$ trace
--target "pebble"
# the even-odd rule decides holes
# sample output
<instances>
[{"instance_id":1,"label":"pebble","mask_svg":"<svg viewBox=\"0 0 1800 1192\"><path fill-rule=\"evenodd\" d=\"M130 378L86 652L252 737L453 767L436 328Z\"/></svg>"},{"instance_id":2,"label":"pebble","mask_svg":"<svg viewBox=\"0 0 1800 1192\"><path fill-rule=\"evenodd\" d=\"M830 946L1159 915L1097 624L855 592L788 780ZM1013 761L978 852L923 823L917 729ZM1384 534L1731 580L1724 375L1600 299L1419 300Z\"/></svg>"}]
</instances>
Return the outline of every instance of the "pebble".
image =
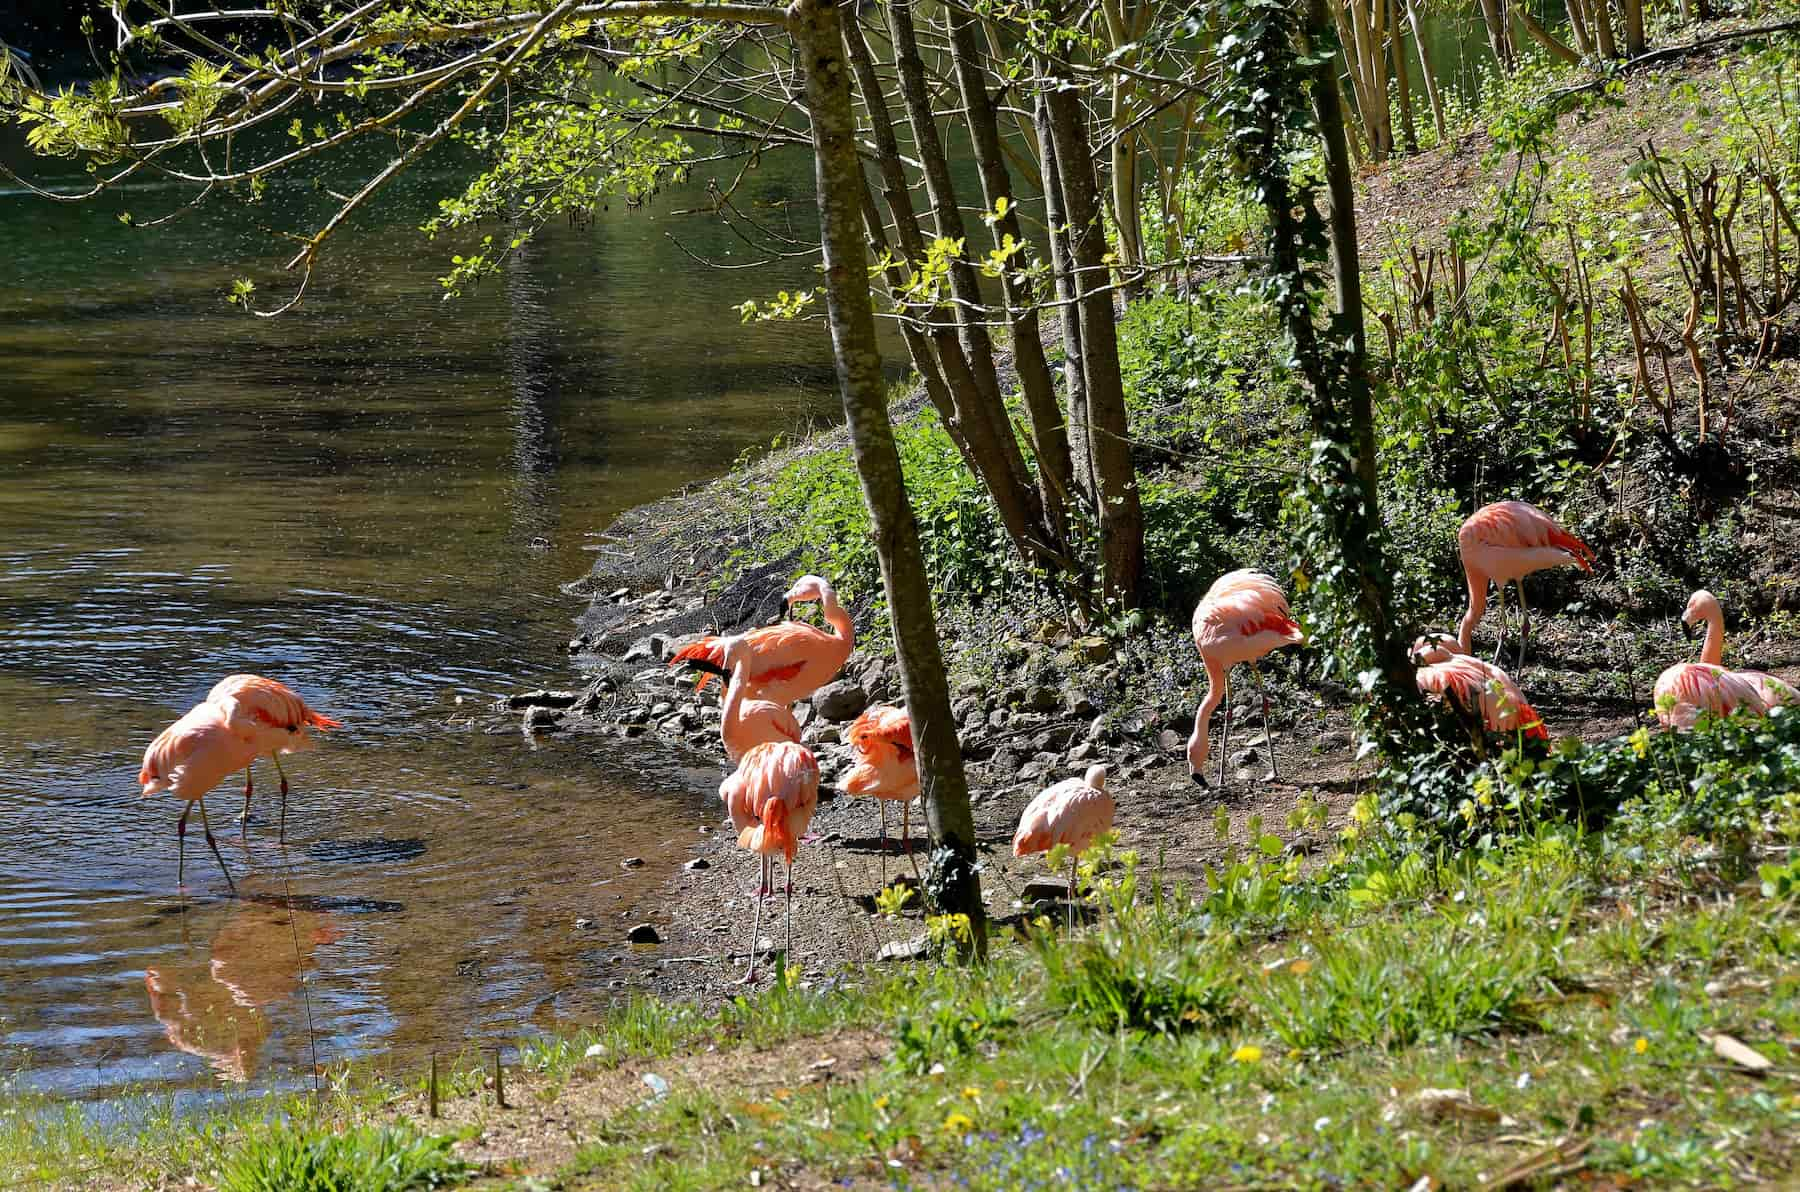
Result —
<instances>
[{"instance_id":1,"label":"pebble","mask_svg":"<svg viewBox=\"0 0 1800 1192\"><path fill-rule=\"evenodd\" d=\"M542 706L532 706L527 710L523 720L522 726L525 731L534 733L555 731L562 726L563 712L558 709Z\"/></svg>"},{"instance_id":2,"label":"pebble","mask_svg":"<svg viewBox=\"0 0 1800 1192\"><path fill-rule=\"evenodd\" d=\"M711 863L706 857L698 857L691 860L684 865L684 869L688 871L696 871L705 870L711 868Z\"/></svg>"},{"instance_id":3,"label":"pebble","mask_svg":"<svg viewBox=\"0 0 1800 1192\"><path fill-rule=\"evenodd\" d=\"M592 930L596 925L596 921L591 918L584 917L575 919L574 924L575 928L579 930Z\"/></svg>"},{"instance_id":4,"label":"pebble","mask_svg":"<svg viewBox=\"0 0 1800 1192\"><path fill-rule=\"evenodd\" d=\"M631 869L642 867L645 863L643 858L634 856L622 859L620 863L622 868Z\"/></svg>"},{"instance_id":5,"label":"pebble","mask_svg":"<svg viewBox=\"0 0 1800 1192\"><path fill-rule=\"evenodd\" d=\"M861 684L849 679L841 679L818 689L814 694L811 702L814 708L823 719L835 722L852 721L869 706L869 696Z\"/></svg>"},{"instance_id":6,"label":"pebble","mask_svg":"<svg viewBox=\"0 0 1800 1192\"><path fill-rule=\"evenodd\" d=\"M662 942L662 938L653 925L648 923L641 923L631 927L627 934L628 941L634 944L658 944Z\"/></svg>"}]
</instances>

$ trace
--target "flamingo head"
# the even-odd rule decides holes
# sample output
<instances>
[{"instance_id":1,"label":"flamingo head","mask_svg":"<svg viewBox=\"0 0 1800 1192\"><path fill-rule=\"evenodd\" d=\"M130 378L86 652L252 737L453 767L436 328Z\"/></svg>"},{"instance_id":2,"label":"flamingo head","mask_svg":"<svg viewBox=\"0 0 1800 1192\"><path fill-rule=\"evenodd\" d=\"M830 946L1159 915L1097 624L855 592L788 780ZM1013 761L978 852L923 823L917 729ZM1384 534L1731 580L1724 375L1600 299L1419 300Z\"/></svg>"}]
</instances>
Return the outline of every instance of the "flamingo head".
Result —
<instances>
[{"instance_id":1,"label":"flamingo head","mask_svg":"<svg viewBox=\"0 0 1800 1192\"><path fill-rule=\"evenodd\" d=\"M1187 743L1187 755L1192 779L1202 787L1208 786L1204 771L1209 752L1209 743L1197 729Z\"/></svg>"},{"instance_id":2,"label":"flamingo head","mask_svg":"<svg viewBox=\"0 0 1800 1192\"><path fill-rule=\"evenodd\" d=\"M1409 658L1416 664L1432 664L1444 662L1452 655L1464 653L1457 638L1448 634L1427 634L1416 639L1409 651Z\"/></svg>"},{"instance_id":3,"label":"flamingo head","mask_svg":"<svg viewBox=\"0 0 1800 1192\"><path fill-rule=\"evenodd\" d=\"M804 575L783 595L784 602L789 605L797 603L813 601L825 603L835 602L835 591L829 581L815 575Z\"/></svg>"},{"instance_id":4,"label":"flamingo head","mask_svg":"<svg viewBox=\"0 0 1800 1192\"><path fill-rule=\"evenodd\" d=\"M722 668L728 676L733 674L740 665L748 665L751 658L751 649L741 634L720 639L719 645L722 659Z\"/></svg>"},{"instance_id":5,"label":"flamingo head","mask_svg":"<svg viewBox=\"0 0 1800 1192\"><path fill-rule=\"evenodd\" d=\"M1692 638L1694 625L1720 612L1720 604L1716 597L1709 591L1702 589L1694 592L1687 603L1682 616L1682 626L1684 635Z\"/></svg>"},{"instance_id":6,"label":"flamingo head","mask_svg":"<svg viewBox=\"0 0 1800 1192\"><path fill-rule=\"evenodd\" d=\"M1089 767L1084 777L1085 784L1097 790L1104 791L1107 774L1106 766L1097 764Z\"/></svg>"}]
</instances>

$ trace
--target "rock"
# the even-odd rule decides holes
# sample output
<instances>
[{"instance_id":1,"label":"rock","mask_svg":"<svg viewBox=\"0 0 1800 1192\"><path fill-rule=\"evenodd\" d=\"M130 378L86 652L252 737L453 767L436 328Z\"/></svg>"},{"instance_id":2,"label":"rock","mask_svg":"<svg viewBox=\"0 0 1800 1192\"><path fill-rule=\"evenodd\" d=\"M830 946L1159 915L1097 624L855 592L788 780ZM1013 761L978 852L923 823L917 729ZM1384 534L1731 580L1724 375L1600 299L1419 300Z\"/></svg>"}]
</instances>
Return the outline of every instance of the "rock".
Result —
<instances>
[{"instance_id":1,"label":"rock","mask_svg":"<svg viewBox=\"0 0 1800 1192\"><path fill-rule=\"evenodd\" d=\"M1104 713L1096 716L1090 724L1087 731L1087 739L1096 743L1102 743L1117 739L1117 733Z\"/></svg>"},{"instance_id":2,"label":"rock","mask_svg":"<svg viewBox=\"0 0 1800 1192\"><path fill-rule=\"evenodd\" d=\"M1339 748L1348 746L1351 742L1351 734L1347 731L1336 729L1330 729L1320 734L1318 741L1321 746L1327 748Z\"/></svg>"},{"instance_id":3,"label":"rock","mask_svg":"<svg viewBox=\"0 0 1800 1192\"><path fill-rule=\"evenodd\" d=\"M960 742L962 755L965 759L973 761L983 761L993 756L993 747L991 743L979 737L964 735Z\"/></svg>"},{"instance_id":4,"label":"rock","mask_svg":"<svg viewBox=\"0 0 1800 1192\"><path fill-rule=\"evenodd\" d=\"M952 703L952 712L954 720L960 725L966 725L980 712L979 700L974 696L961 696Z\"/></svg>"},{"instance_id":5,"label":"rock","mask_svg":"<svg viewBox=\"0 0 1800 1192\"><path fill-rule=\"evenodd\" d=\"M542 706L533 706L527 709L523 721L523 727L526 732L535 733L553 732L560 728L564 713L558 709Z\"/></svg>"},{"instance_id":6,"label":"rock","mask_svg":"<svg viewBox=\"0 0 1800 1192\"><path fill-rule=\"evenodd\" d=\"M633 869L641 867L645 864L643 858L634 856L622 859L620 863L621 867L627 869Z\"/></svg>"},{"instance_id":7,"label":"rock","mask_svg":"<svg viewBox=\"0 0 1800 1192\"><path fill-rule=\"evenodd\" d=\"M1028 880L1021 893L1021 900L1028 904L1046 900L1055 901L1065 900L1069 893L1066 879L1046 876L1041 876Z\"/></svg>"},{"instance_id":8,"label":"rock","mask_svg":"<svg viewBox=\"0 0 1800 1192\"><path fill-rule=\"evenodd\" d=\"M645 734L646 728L643 723L630 723L622 726L622 735L627 738L634 738L639 737Z\"/></svg>"},{"instance_id":9,"label":"rock","mask_svg":"<svg viewBox=\"0 0 1800 1192\"><path fill-rule=\"evenodd\" d=\"M634 640L621 657L622 661L628 663L650 661L659 661L663 658L662 647L664 640L661 635L651 635Z\"/></svg>"},{"instance_id":10,"label":"rock","mask_svg":"<svg viewBox=\"0 0 1800 1192\"><path fill-rule=\"evenodd\" d=\"M1058 752L1068 748L1077 730L1076 726L1067 723L1055 725L1036 736L1032 740L1033 747L1041 751Z\"/></svg>"},{"instance_id":11,"label":"rock","mask_svg":"<svg viewBox=\"0 0 1800 1192\"><path fill-rule=\"evenodd\" d=\"M1076 640L1073 644L1081 659L1090 664L1104 663L1112 657L1114 652L1113 645L1101 636L1086 636Z\"/></svg>"},{"instance_id":12,"label":"rock","mask_svg":"<svg viewBox=\"0 0 1800 1192\"><path fill-rule=\"evenodd\" d=\"M595 919L584 917L575 919L574 924L575 928L579 930L591 930L597 925Z\"/></svg>"},{"instance_id":13,"label":"rock","mask_svg":"<svg viewBox=\"0 0 1800 1192\"><path fill-rule=\"evenodd\" d=\"M711 863L706 857L698 857L691 860L684 865L684 869L688 871L701 871L711 868Z\"/></svg>"},{"instance_id":14,"label":"rock","mask_svg":"<svg viewBox=\"0 0 1800 1192\"><path fill-rule=\"evenodd\" d=\"M580 652L588 647L590 639L586 636L576 636L567 642L565 648L567 653L574 654Z\"/></svg>"},{"instance_id":15,"label":"rock","mask_svg":"<svg viewBox=\"0 0 1800 1192\"><path fill-rule=\"evenodd\" d=\"M992 767L998 773L1009 776L1016 776L1023 762L1022 758L1014 751L1010 749L1000 749L992 756Z\"/></svg>"},{"instance_id":16,"label":"rock","mask_svg":"<svg viewBox=\"0 0 1800 1192\"><path fill-rule=\"evenodd\" d=\"M1047 712L1055 710L1060 703L1056 690L1047 685L1039 684L1028 689L1023 703L1028 709L1038 712Z\"/></svg>"},{"instance_id":17,"label":"rock","mask_svg":"<svg viewBox=\"0 0 1800 1192\"><path fill-rule=\"evenodd\" d=\"M842 740L842 731L834 725L821 725L818 730L815 739L820 744L829 745L840 744Z\"/></svg>"},{"instance_id":18,"label":"rock","mask_svg":"<svg viewBox=\"0 0 1800 1192\"><path fill-rule=\"evenodd\" d=\"M1260 761L1260 756L1256 749L1247 748L1233 752L1229 760L1234 767L1250 767L1255 765Z\"/></svg>"},{"instance_id":19,"label":"rock","mask_svg":"<svg viewBox=\"0 0 1800 1192\"><path fill-rule=\"evenodd\" d=\"M639 685L663 682L669 678L668 672L659 667L653 667L635 672L632 677L632 682Z\"/></svg>"},{"instance_id":20,"label":"rock","mask_svg":"<svg viewBox=\"0 0 1800 1192\"><path fill-rule=\"evenodd\" d=\"M1008 712L1003 709L996 709L988 714L987 723L990 728L997 730L1002 729L1006 726L1008 719Z\"/></svg>"},{"instance_id":21,"label":"rock","mask_svg":"<svg viewBox=\"0 0 1800 1192\"><path fill-rule=\"evenodd\" d=\"M851 721L868 707L869 700L864 688L853 680L841 679L820 688L814 695L812 701L813 707L824 719L836 722Z\"/></svg>"},{"instance_id":22,"label":"rock","mask_svg":"<svg viewBox=\"0 0 1800 1192\"><path fill-rule=\"evenodd\" d=\"M1071 763L1082 763L1094 758L1098 752L1096 745L1091 741L1084 741L1069 751L1068 758Z\"/></svg>"},{"instance_id":23,"label":"rock","mask_svg":"<svg viewBox=\"0 0 1800 1192\"><path fill-rule=\"evenodd\" d=\"M884 682L887 676L887 665L884 659L875 658L870 660L861 673L861 678L865 687L872 687L877 684Z\"/></svg>"},{"instance_id":24,"label":"rock","mask_svg":"<svg viewBox=\"0 0 1800 1192\"><path fill-rule=\"evenodd\" d=\"M667 716L674 711L674 705L670 702L665 700L657 702L651 706L648 712L648 717L660 719Z\"/></svg>"},{"instance_id":25,"label":"rock","mask_svg":"<svg viewBox=\"0 0 1800 1192\"><path fill-rule=\"evenodd\" d=\"M1250 767L1240 767L1233 772L1233 781L1241 783L1251 783L1259 781L1263 776L1257 769Z\"/></svg>"},{"instance_id":26,"label":"rock","mask_svg":"<svg viewBox=\"0 0 1800 1192\"><path fill-rule=\"evenodd\" d=\"M1017 775L1020 779L1031 781L1041 780L1051 773L1055 766L1055 762L1047 762L1042 759L1032 759L1017 769Z\"/></svg>"},{"instance_id":27,"label":"rock","mask_svg":"<svg viewBox=\"0 0 1800 1192\"><path fill-rule=\"evenodd\" d=\"M793 713L797 722L802 729L806 729L818 715L812 703L808 701L799 703L793 706Z\"/></svg>"},{"instance_id":28,"label":"rock","mask_svg":"<svg viewBox=\"0 0 1800 1192\"><path fill-rule=\"evenodd\" d=\"M662 942L662 938L653 925L646 923L641 923L631 927L627 934L628 941L634 944L658 944Z\"/></svg>"},{"instance_id":29,"label":"rock","mask_svg":"<svg viewBox=\"0 0 1800 1192\"><path fill-rule=\"evenodd\" d=\"M628 587L621 587L608 594L607 600L614 603L618 603L628 599L632 593Z\"/></svg>"},{"instance_id":30,"label":"rock","mask_svg":"<svg viewBox=\"0 0 1800 1192\"><path fill-rule=\"evenodd\" d=\"M877 954L877 961L909 961L923 958L929 954L929 940L927 935L921 934L911 939L891 941L881 946Z\"/></svg>"},{"instance_id":31,"label":"rock","mask_svg":"<svg viewBox=\"0 0 1800 1192\"><path fill-rule=\"evenodd\" d=\"M1096 703L1088 693L1076 690L1071 690L1065 694L1064 703L1065 710L1073 716L1086 717L1094 715L1098 709Z\"/></svg>"},{"instance_id":32,"label":"rock","mask_svg":"<svg viewBox=\"0 0 1800 1192\"><path fill-rule=\"evenodd\" d=\"M641 706L632 706L621 711L615 719L617 723L627 726L643 726L649 719L651 714L650 710Z\"/></svg>"},{"instance_id":33,"label":"rock","mask_svg":"<svg viewBox=\"0 0 1800 1192\"><path fill-rule=\"evenodd\" d=\"M1163 752L1170 754L1176 754L1184 751L1186 742L1178 733L1171 729L1163 729L1158 736L1158 743Z\"/></svg>"}]
</instances>

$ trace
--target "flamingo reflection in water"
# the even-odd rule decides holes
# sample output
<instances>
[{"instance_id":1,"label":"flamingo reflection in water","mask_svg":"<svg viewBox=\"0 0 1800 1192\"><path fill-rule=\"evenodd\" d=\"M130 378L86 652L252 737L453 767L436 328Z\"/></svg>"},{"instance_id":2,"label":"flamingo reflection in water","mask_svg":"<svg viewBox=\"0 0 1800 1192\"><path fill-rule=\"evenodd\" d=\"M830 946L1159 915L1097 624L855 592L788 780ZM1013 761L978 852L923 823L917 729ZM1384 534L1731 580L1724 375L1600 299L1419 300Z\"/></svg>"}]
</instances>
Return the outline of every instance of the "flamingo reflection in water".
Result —
<instances>
[{"instance_id":1,"label":"flamingo reflection in water","mask_svg":"<svg viewBox=\"0 0 1800 1192\"><path fill-rule=\"evenodd\" d=\"M144 978L152 1012L175 1049L205 1059L223 1082L244 1083L255 1073L259 1054L272 1031L266 1008L295 994L318 945L336 940L342 932L326 914L288 908L281 900L235 902L212 938L208 960L181 959L176 964L147 967Z\"/></svg>"}]
</instances>

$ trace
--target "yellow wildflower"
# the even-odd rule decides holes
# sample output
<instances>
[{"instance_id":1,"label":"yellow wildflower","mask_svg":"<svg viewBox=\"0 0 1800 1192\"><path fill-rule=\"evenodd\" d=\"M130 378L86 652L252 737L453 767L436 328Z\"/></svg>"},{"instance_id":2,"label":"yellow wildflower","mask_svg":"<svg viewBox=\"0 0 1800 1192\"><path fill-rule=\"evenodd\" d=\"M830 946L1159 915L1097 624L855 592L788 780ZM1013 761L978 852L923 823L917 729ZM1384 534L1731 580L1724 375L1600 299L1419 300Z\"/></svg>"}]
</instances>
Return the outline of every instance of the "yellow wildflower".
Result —
<instances>
[{"instance_id":1,"label":"yellow wildflower","mask_svg":"<svg viewBox=\"0 0 1800 1192\"><path fill-rule=\"evenodd\" d=\"M1647 1038L1643 1037L1639 1037L1634 1041L1633 1048L1636 1053L1641 1055L1647 1052L1649 1045Z\"/></svg>"},{"instance_id":2,"label":"yellow wildflower","mask_svg":"<svg viewBox=\"0 0 1800 1192\"><path fill-rule=\"evenodd\" d=\"M960 1112L952 1112L946 1118L943 1124L943 1130L955 1134L965 1133L973 1129L974 1123L972 1119Z\"/></svg>"},{"instance_id":3,"label":"yellow wildflower","mask_svg":"<svg viewBox=\"0 0 1800 1192\"><path fill-rule=\"evenodd\" d=\"M1252 1064L1260 1062L1263 1056L1262 1048L1254 1045L1247 1044L1239 1047L1233 1052L1231 1058L1235 1063Z\"/></svg>"}]
</instances>

